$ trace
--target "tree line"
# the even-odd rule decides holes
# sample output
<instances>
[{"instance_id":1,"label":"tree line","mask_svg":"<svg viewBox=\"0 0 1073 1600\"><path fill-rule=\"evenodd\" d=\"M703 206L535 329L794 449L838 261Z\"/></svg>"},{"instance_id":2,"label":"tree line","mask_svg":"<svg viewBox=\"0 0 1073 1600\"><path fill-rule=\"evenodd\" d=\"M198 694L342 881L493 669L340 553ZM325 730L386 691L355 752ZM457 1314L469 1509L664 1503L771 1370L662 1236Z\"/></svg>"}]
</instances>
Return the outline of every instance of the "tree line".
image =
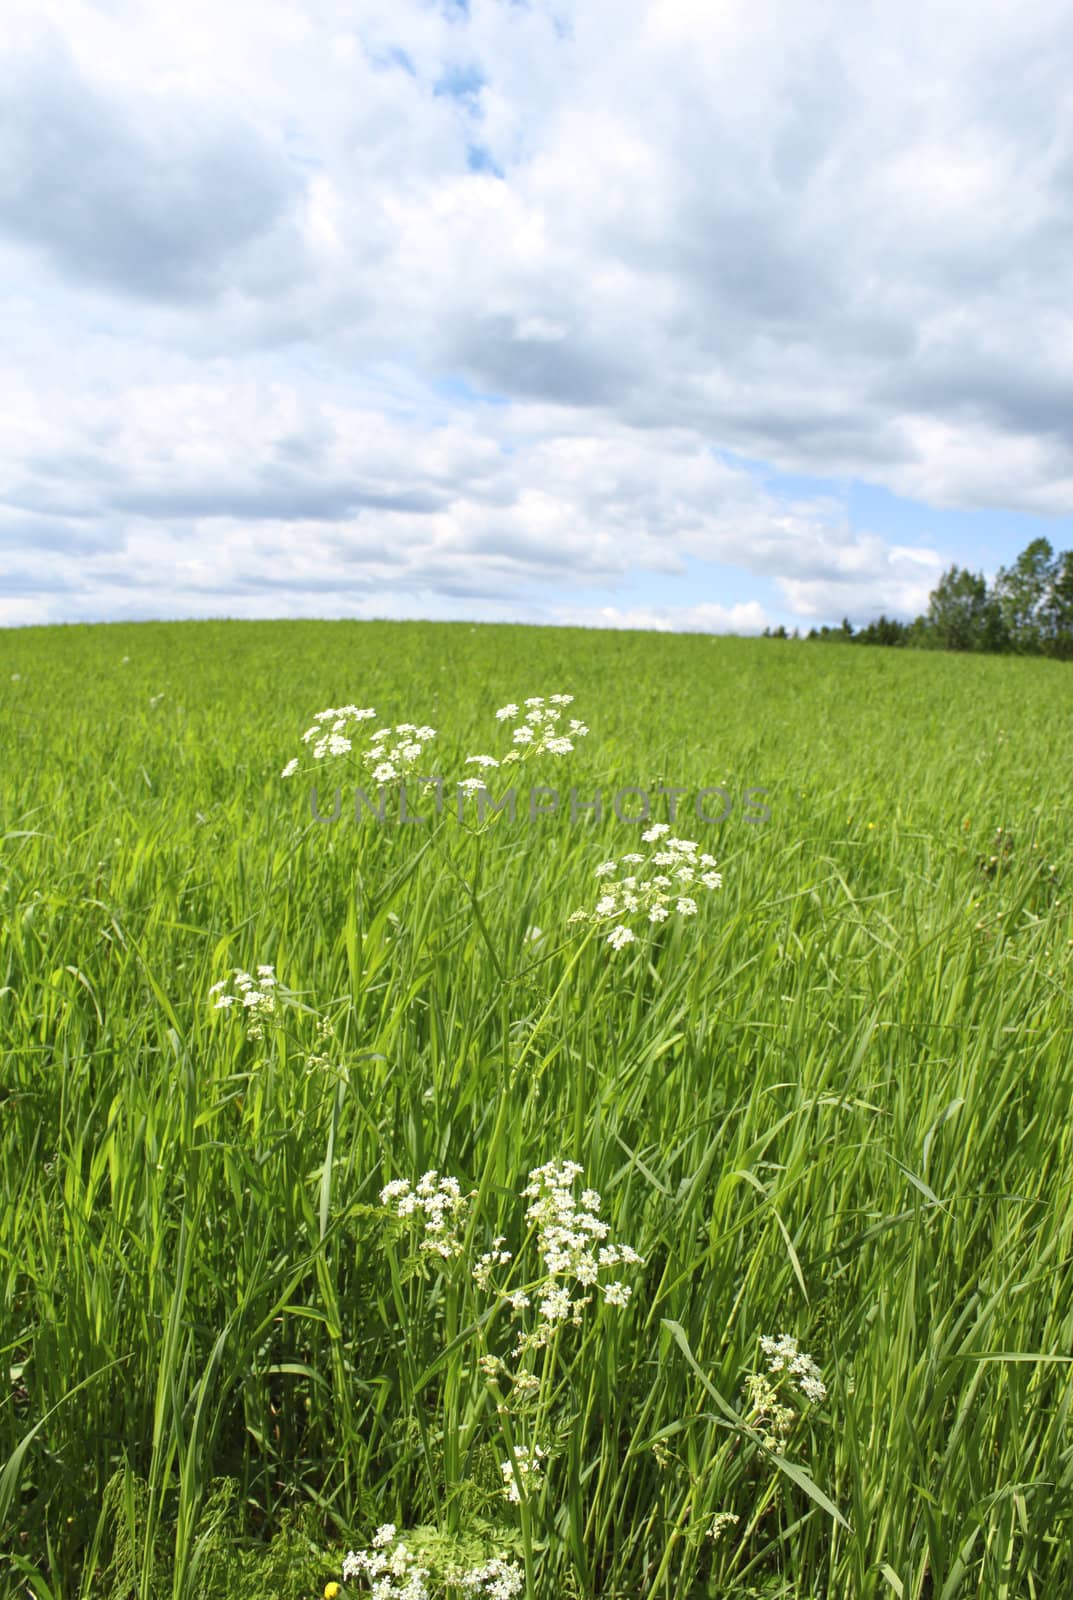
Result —
<instances>
[{"instance_id":1,"label":"tree line","mask_svg":"<svg viewBox=\"0 0 1073 1600\"><path fill-rule=\"evenodd\" d=\"M856 632L846 618L839 627L811 628L807 639L891 646L1044 656L1073 660L1073 550L1056 554L1047 538L1036 538L1023 550L1011 567L1001 567L990 590L983 574L951 565L930 595L927 614L907 623L881 616ZM783 626L764 630L764 637L799 638L796 628L790 635Z\"/></svg>"}]
</instances>

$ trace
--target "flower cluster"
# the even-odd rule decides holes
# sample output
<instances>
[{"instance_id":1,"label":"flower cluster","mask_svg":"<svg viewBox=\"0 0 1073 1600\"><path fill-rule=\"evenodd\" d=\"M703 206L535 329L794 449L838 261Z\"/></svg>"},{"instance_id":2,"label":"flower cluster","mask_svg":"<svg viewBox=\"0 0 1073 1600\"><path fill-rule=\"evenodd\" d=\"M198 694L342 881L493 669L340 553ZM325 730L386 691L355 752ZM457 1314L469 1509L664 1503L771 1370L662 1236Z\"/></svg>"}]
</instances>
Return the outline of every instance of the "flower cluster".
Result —
<instances>
[{"instance_id":1,"label":"flower cluster","mask_svg":"<svg viewBox=\"0 0 1073 1600\"><path fill-rule=\"evenodd\" d=\"M736 1525L740 1520L740 1516L736 1514L727 1512L717 1512L711 1518L707 1531L713 1541L718 1541L727 1528Z\"/></svg>"},{"instance_id":2,"label":"flower cluster","mask_svg":"<svg viewBox=\"0 0 1073 1600\"><path fill-rule=\"evenodd\" d=\"M469 1597L486 1596L493 1600L512 1600L524 1587L524 1569L517 1563L496 1557L477 1567L449 1575L452 1585L463 1589Z\"/></svg>"},{"instance_id":3,"label":"flower cluster","mask_svg":"<svg viewBox=\"0 0 1073 1600\"><path fill-rule=\"evenodd\" d=\"M525 1217L537 1226L537 1243L545 1274L536 1290L540 1320L536 1328L519 1339L516 1353L544 1346L558 1325L569 1320L577 1326L592 1293L574 1294L575 1286L587 1291L598 1285L606 1305L625 1306L632 1290L618 1279L601 1282L599 1276L623 1265L643 1265L643 1259L629 1245L608 1243L609 1225L598 1216L602 1200L596 1191L586 1188L576 1200L573 1187L584 1171L576 1162L550 1163L529 1172L530 1182L522 1194L531 1201ZM532 1301L527 1293L516 1291L505 1296L515 1313L528 1309Z\"/></svg>"},{"instance_id":4,"label":"flower cluster","mask_svg":"<svg viewBox=\"0 0 1073 1600\"><path fill-rule=\"evenodd\" d=\"M465 1220L467 1200L462 1194L458 1179L451 1177L440 1178L438 1171L432 1170L423 1175L414 1188L404 1179L391 1181L380 1192L380 1204L392 1207L395 1215L402 1219L424 1219L424 1235L419 1248L447 1259L460 1255L463 1247L458 1233Z\"/></svg>"},{"instance_id":5,"label":"flower cluster","mask_svg":"<svg viewBox=\"0 0 1073 1600\"><path fill-rule=\"evenodd\" d=\"M783 1334L777 1339L767 1336L761 1337L760 1342L763 1353L769 1357L769 1371L774 1374L786 1371L797 1377L799 1388L811 1402L820 1402L826 1398L827 1391L822 1379L820 1369L808 1354L800 1352L797 1341L789 1335Z\"/></svg>"},{"instance_id":6,"label":"flower cluster","mask_svg":"<svg viewBox=\"0 0 1073 1600\"><path fill-rule=\"evenodd\" d=\"M210 987L209 994L218 996L214 1009L228 1009L237 1003L241 1005L247 1018L247 1034L251 1039L263 1038L264 1018L276 1013L276 981L273 965L262 965L257 968L258 977L256 983L249 973L241 969L233 969L233 982L236 993L227 992L229 980L224 979Z\"/></svg>"},{"instance_id":7,"label":"flower cluster","mask_svg":"<svg viewBox=\"0 0 1073 1600\"><path fill-rule=\"evenodd\" d=\"M397 1528L391 1523L380 1526L373 1537L371 1550L348 1553L343 1563L343 1581L366 1579L370 1584L373 1600L428 1600L428 1570L418 1565L404 1542L396 1539Z\"/></svg>"},{"instance_id":8,"label":"flower cluster","mask_svg":"<svg viewBox=\"0 0 1073 1600\"><path fill-rule=\"evenodd\" d=\"M666 921L673 911L683 918L697 914L698 907L694 894L698 887L711 892L723 887L715 858L699 851L695 841L669 837L669 824L656 823L642 835L643 842L660 845L648 857L632 851L619 859L628 872L618 877L620 863L610 859L595 867L595 876L606 881L593 911L579 909L570 916L569 922L589 922L599 926L614 922L606 940L616 952L636 939L628 918L645 917L653 925Z\"/></svg>"},{"instance_id":9,"label":"flower cluster","mask_svg":"<svg viewBox=\"0 0 1073 1600\"><path fill-rule=\"evenodd\" d=\"M531 1452L527 1446L514 1446L513 1458L503 1462L500 1469L504 1480L504 1493L510 1502L519 1503L523 1497L538 1488L541 1483L542 1461L546 1452L537 1444Z\"/></svg>"},{"instance_id":10,"label":"flower cluster","mask_svg":"<svg viewBox=\"0 0 1073 1600\"><path fill-rule=\"evenodd\" d=\"M522 713L518 704L510 703L496 711L497 721L504 722L516 718L520 719L512 734L513 748L500 759L487 755L474 755L466 758L466 763L483 769L493 769L544 754L559 756L570 754L575 748L574 741L587 735L589 730L583 722L570 717L565 730L560 727L564 708L573 702L573 695L557 694L549 697L531 697L525 701L526 710ZM484 780L478 776L460 780L459 789L474 791L482 787Z\"/></svg>"},{"instance_id":11,"label":"flower cluster","mask_svg":"<svg viewBox=\"0 0 1073 1600\"><path fill-rule=\"evenodd\" d=\"M348 753L352 748L352 741L348 734L351 724L374 718L376 714L374 708L359 708L349 704L343 707L327 709L316 714L313 725L302 735L302 742L308 745L311 741L315 741L312 752L314 759L321 760L328 756L336 756ZM296 757L283 769L282 776L288 777L298 770L299 763Z\"/></svg>"},{"instance_id":12,"label":"flower cluster","mask_svg":"<svg viewBox=\"0 0 1073 1600\"><path fill-rule=\"evenodd\" d=\"M754 1373L747 1376L744 1388L744 1393L748 1408L745 1421L756 1430L767 1447L780 1454L784 1452L787 1437L798 1414L794 1407L781 1404L776 1390L764 1375Z\"/></svg>"},{"instance_id":13,"label":"flower cluster","mask_svg":"<svg viewBox=\"0 0 1073 1600\"><path fill-rule=\"evenodd\" d=\"M395 781L411 772L422 755L424 745L435 736L434 728L407 723L379 729L371 738L369 747L362 755L363 762L370 768L373 781L379 784Z\"/></svg>"},{"instance_id":14,"label":"flower cluster","mask_svg":"<svg viewBox=\"0 0 1073 1600\"><path fill-rule=\"evenodd\" d=\"M502 1249L506 1241L504 1235L493 1239L492 1249L481 1256L473 1269L472 1274L477 1285L483 1292L488 1290L492 1271L496 1266L507 1265L512 1259L511 1253Z\"/></svg>"},{"instance_id":15,"label":"flower cluster","mask_svg":"<svg viewBox=\"0 0 1073 1600\"><path fill-rule=\"evenodd\" d=\"M373 782L386 783L406 775L421 757L424 745L435 736L435 729L410 723L378 728L359 758L370 769ZM376 718L375 709L349 705L337 708L329 708L316 714L313 725L302 735L303 744L312 745L313 760L345 755L353 750L359 724ZM299 758L294 758L283 768L281 776L287 778L294 775L300 768Z\"/></svg>"},{"instance_id":16,"label":"flower cluster","mask_svg":"<svg viewBox=\"0 0 1073 1600\"><path fill-rule=\"evenodd\" d=\"M779 1389L784 1375L797 1380L796 1386L811 1403L825 1399L827 1392L818 1367L810 1356L801 1352L796 1339L783 1333L778 1338L763 1336L760 1340L761 1349L768 1358L768 1372L777 1378L774 1386L765 1373L751 1373L746 1378L744 1393L749 1408L746 1420L756 1429L767 1446L779 1453L783 1452L788 1434L799 1413L795 1406L781 1403Z\"/></svg>"}]
</instances>

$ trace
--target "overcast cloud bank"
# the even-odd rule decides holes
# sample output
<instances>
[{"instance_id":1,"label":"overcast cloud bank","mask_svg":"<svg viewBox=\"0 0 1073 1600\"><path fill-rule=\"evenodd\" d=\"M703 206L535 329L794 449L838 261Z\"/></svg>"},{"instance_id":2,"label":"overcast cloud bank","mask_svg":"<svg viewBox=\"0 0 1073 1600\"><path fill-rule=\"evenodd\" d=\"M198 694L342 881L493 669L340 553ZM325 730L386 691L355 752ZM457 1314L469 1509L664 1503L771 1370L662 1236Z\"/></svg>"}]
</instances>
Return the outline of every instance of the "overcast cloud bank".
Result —
<instances>
[{"instance_id":1,"label":"overcast cloud bank","mask_svg":"<svg viewBox=\"0 0 1073 1600\"><path fill-rule=\"evenodd\" d=\"M1073 15L1063 3L843 5L574 3L364 4L10 0L0 23L0 299L6 308L0 388L0 623L150 616L423 616L752 631L768 623L915 614L951 559L992 568L1023 545L1026 517L1059 546L1073 530ZM966 536L963 511L1009 512L1019 532ZM859 511L861 486L902 497L897 526Z\"/></svg>"}]
</instances>

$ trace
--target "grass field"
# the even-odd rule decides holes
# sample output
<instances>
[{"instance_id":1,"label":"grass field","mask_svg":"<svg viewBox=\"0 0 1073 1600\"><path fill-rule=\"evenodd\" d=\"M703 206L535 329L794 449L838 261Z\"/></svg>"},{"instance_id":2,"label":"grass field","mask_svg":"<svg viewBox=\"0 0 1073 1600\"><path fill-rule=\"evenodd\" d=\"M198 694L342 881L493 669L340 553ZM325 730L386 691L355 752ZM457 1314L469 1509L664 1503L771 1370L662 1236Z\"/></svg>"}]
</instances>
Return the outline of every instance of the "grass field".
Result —
<instances>
[{"instance_id":1,"label":"grass field","mask_svg":"<svg viewBox=\"0 0 1073 1600\"><path fill-rule=\"evenodd\" d=\"M1071 838L1066 786L1073 768L1073 670L1055 663L720 638L437 624L205 623L31 629L1 633L0 977L3 1347L8 1376L0 1412L2 1592L58 1600L309 1600L324 1593L557 1597L921 1597L1056 1600L1073 1592L1073 1120ZM412 825L354 814L355 754L313 763L301 736L324 707L375 707L379 725L431 725L419 771L455 781L469 755L517 749L497 708L559 693L588 728L572 752L518 762L519 814L452 812ZM593 907L654 822L670 820L661 786L685 789L671 833L717 858L723 887L696 893L696 915L633 916L631 943L570 914ZM275 1005L244 1005L234 972L273 968ZM294 756L317 768L318 805L343 792L338 822L313 819L308 771L280 777ZM652 795L649 821L619 822L611 796L630 787ZM694 796L721 785L732 799L725 821L698 821ZM530 785L558 788L560 813L528 818ZM744 791L760 788L770 820L748 822ZM569 813L568 790L605 808Z\"/></svg>"}]
</instances>

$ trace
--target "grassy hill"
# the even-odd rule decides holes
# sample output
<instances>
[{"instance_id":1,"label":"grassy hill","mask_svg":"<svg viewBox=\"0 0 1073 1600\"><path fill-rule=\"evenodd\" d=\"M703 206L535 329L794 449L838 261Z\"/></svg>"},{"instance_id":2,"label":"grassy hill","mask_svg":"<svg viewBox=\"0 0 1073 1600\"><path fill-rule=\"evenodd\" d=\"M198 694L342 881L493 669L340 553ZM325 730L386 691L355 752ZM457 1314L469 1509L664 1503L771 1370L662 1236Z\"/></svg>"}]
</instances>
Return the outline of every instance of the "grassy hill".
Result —
<instances>
[{"instance_id":1,"label":"grassy hill","mask_svg":"<svg viewBox=\"0 0 1073 1600\"><path fill-rule=\"evenodd\" d=\"M1060 1596L1072 1588L1070 1408L1073 1397L1073 1073L1071 1069L1073 670L1058 663L772 641L460 624L287 621L76 626L0 632L0 1199L6 1401L0 1408L0 1560L12 1595L309 1598L343 1577L343 1557L393 1523L439 1595L452 1565L482 1594L515 1580L472 1573L494 1556L516 1565L529 1596ZM422 822L402 823L394 783L381 822L354 798L377 790L361 743L372 729L431 726L412 775L444 780L407 793ZM533 755L511 737L533 696L587 726L568 753ZM376 708L377 719L346 723L352 751L315 763L302 736L325 707ZM456 806L454 781L477 774L496 801L515 788L515 813ZM664 921L649 918L653 854L670 854ZM716 858L721 888L676 876L703 853ZM570 921L612 895L615 912Z\"/></svg>"}]
</instances>

